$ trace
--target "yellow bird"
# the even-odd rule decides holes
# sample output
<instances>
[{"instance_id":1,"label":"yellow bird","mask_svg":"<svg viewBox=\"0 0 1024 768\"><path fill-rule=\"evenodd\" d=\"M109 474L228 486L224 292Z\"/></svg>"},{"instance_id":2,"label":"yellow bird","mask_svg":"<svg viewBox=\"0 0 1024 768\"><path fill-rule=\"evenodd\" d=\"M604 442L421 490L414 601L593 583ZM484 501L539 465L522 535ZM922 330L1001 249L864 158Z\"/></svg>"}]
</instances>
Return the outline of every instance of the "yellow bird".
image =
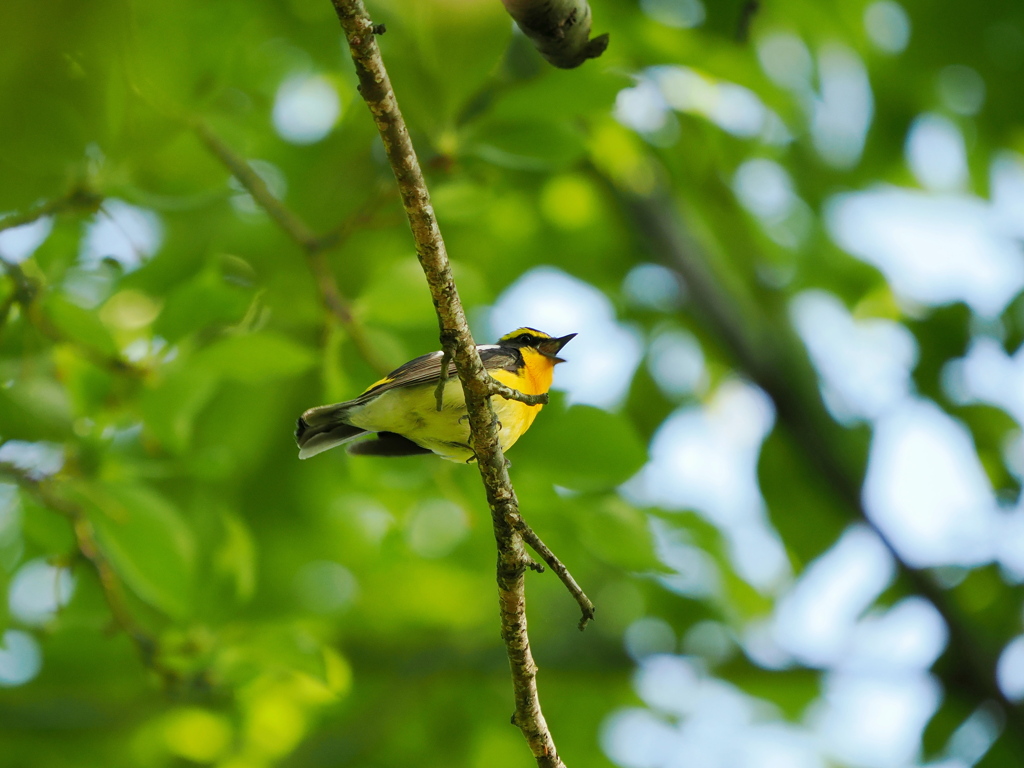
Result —
<instances>
[{"instance_id":1,"label":"yellow bird","mask_svg":"<svg viewBox=\"0 0 1024 768\"><path fill-rule=\"evenodd\" d=\"M437 407L435 391L440 375L443 352L433 352L407 362L370 387L354 400L311 408L298 419L295 435L302 460L339 445L354 441L347 451L358 455L400 456L433 453L451 461L467 462L476 458L469 444L470 432L463 390L453 363L449 367L440 411ZM503 336L496 345L477 345L484 367L499 382L525 394L535 395L547 393L552 383L554 365L565 361L556 355L576 334L556 338L535 329L523 327ZM508 450L531 425L542 407L494 396L492 403L499 425L499 438L503 450ZM376 432L376 439L358 439Z\"/></svg>"}]
</instances>

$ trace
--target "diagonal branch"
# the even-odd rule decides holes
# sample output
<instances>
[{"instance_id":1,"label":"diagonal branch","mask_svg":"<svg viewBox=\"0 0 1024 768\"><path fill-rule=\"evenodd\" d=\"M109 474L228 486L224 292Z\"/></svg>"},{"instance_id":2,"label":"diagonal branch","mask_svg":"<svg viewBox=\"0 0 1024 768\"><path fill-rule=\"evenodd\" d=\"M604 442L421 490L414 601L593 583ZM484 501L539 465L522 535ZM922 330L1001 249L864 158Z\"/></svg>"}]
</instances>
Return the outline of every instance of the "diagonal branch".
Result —
<instances>
[{"instance_id":1,"label":"diagonal branch","mask_svg":"<svg viewBox=\"0 0 1024 768\"><path fill-rule=\"evenodd\" d=\"M302 250L328 313L344 328L364 360L382 375L388 373L392 367L383 361L352 311L350 303L341 291L327 261L326 252L342 243L353 230L369 218L368 210L360 210L327 235L319 236L295 213L273 194L265 182L247 161L237 153L202 121L196 120L190 124L200 139L213 155L217 157L282 231Z\"/></svg>"},{"instance_id":2,"label":"diagonal branch","mask_svg":"<svg viewBox=\"0 0 1024 768\"><path fill-rule=\"evenodd\" d=\"M362 95L379 130L390 165L394 173L415 240L418 257L428 283L439 322L442 348L454 361L463 386L471 430L471 441L488 499L498 551L497 574L501 631L510 663L515 701L513 723L520 728L541 768L564 768L541 710L536 683L537 669L530 650L525 609L525 571L532 561L526 555L522 533L513 521L519 519L518 502L498 439L497 424L490 401L493 390L491 378L484 368L469 329L420 167L375 40L374 26L360 0L332 0L353 57Z\"/></svg>"}]
</instances>

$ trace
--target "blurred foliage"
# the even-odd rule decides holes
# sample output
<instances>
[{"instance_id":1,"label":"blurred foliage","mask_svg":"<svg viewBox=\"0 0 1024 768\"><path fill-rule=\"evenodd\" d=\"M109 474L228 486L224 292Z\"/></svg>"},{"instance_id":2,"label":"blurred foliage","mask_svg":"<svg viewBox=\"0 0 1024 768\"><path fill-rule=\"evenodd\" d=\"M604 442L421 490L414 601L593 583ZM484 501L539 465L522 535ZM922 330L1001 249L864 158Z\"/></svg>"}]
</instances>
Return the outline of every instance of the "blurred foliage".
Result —
<instances>
[{"instance_id":1,"label":"blurred foliage","mask_svg":"<svg viewBox=\"0 0 1024 768\"><path fill-rule=\"evenodd\" d=\"M379 357L394 364L437 347L437 323L373 124L361 102L332 7L324 0L271 3L16 2L0 5L7 118L0 122L0 211L27 211L40 201L65 201L40 245L0 285L0 428L8 498L0 518L0 585L6 595L26 564L41 561L73 574L73 594L48 598L61 606L32 618L0 601L0 625L33 638L42 666L32 679L0 689L0 766L72 766L526 766L531 759L513 727L506 659L498 635L490 522L476 470L425 457L386 461L334 453L299 463L291 436L294 419L307 406L351 397L378 376L343 322L326 308L305 254L251 198L189 127L200 118L317 234L333 235L323 250L352 320ZM739 576L722 532L698 513L639 508L615 490L643 466L651 436L676 408L706 404L719 383L753 375L686 293L676 303L638 303L623 284L636 265L660 259L622 199L665 192L747 330L772 338L788 335L787 300L807 288L829 289L852 311L904 321L920 347L914 384L968 426L996 492L1016 498L1021 485L1002 448L1018 427L1000 408L952 403L943 390L943 368L968 348L973 319L962 304L903 316L883 275L832 245L820 217L830 194L876 183L911 184L902 158L907 127L920 112L940 108L934 78L948 64L968 65L985 77L985 120L951 115L970 140L972 187L986 194L988 160L1001 148L1024 148L1018 101L1024 54L1021 7L1010 1L942 8L907 0L914 44L897 58L877 51L864 34L864 1L763 3L750 20L750 37L776 29L794 32L814 48L837 41L862 58L874 90L874 117L860 161L840 169L815 154L805 102L764 75L753 43L738 40L745 3L709 3L702 27L677 29L644 12L672 4L594 1L595 31L612 33L604 57L569 73L544 66L495 0L380 0L370 10L387 28L380 45L424 166L463 300L474 318L533 267L550 264L604 291L621 320L646 344L669 327L686 329L703 346L709 382L682 395L664 390L642 364L621 407L608 411L555 398L510 456L525 516L597 603L597 619L581 636L574 603L551 573L528 577L529 615L545 713L567 765L610 766L598 737L608 713L637 701L623 634L641 618L658 617L680 638L701 622L719 622L736 643L747 622L769 615L774 599ZM613 119L616 98L645 67L675 64L745 87L784 122L788 141L773 143L727 132L697 113L672 111L656 130L636 132ZM795 573L831 546L854 514L793 433L776 428L760 452L761 491ZM795 246L742 208L730 187L736 170L751 157L769 157L790 171L803 201ZM1019 590L991 566L960 579L951 598L993 654L1020 630ZM706 661L718 674L796 721L820 693L819 676L806 670L770 671L735 653ZM341 113L322 140L289 142L273 127L279 88L288 77L324 75ZM677 589L652 544L659 529L704 551L720 573L721 588L709 596ZM942 753L950 734L979 703L955 665L941 667L949 694L925 735L927 756ZM104 241L95 234L118 200L156 219L142 235L121 218ZM1005 347L1012 354L1024 333L1020 297L1004 312ZM793 391L817 391L806 366L790 370ZM836 450L864 461L864 428ZM5 633L0 673L21 666ZM98 211L84 190L106 201Z\"/></svg>"}]
</instances>

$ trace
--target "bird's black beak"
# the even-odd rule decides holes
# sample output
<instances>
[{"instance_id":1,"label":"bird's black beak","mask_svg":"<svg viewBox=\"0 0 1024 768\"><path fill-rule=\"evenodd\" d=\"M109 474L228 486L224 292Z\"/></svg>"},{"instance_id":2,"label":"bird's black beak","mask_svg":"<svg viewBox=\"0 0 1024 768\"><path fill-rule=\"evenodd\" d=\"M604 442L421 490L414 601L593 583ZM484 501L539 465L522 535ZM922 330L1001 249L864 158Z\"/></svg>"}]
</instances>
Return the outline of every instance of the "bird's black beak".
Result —
<instances>
[{"instance_id":1,"label":"bird's black beak","mask_svg":"<svg viewBox=\"0 0 1024 768\"><path fill-rule=\"evenodd\" d=\"M566 362L563 358L557 357L557 353L573 338L578 334L573 333L562 337L545 340L537 344L537 348L540 353L552 359L556 363Z\"/></svg>"}]
</instances>

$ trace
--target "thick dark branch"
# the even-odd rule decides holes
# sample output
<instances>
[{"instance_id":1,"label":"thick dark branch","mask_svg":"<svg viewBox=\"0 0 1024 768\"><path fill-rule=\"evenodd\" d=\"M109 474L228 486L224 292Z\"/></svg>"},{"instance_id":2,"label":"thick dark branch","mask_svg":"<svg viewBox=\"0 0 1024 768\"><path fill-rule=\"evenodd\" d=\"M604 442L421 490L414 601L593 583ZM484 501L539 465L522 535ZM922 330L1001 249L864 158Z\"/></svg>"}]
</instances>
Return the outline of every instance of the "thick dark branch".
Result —
<instances>
[{"instance_id":1,"label":"thick dark branch","mask_svg":"<svg viewBox=\"0 0 1024 768\"><path fill-rule=\"evenodd\" d=\"M202 121L194 121L191 126L212 154L218 158L267 214L304 253L308 267L315 281L323 303L328 312L346 331L362 357L369 365L382 374L389 372L392 367L383 361L353 313L349 302L342 293L335 279L326 256L327 251L340 245L356 227L368 219L367 210L360 210L327 235L319 236L296 214L272 193L264 181L246 160L237 153Z\"/></svg>"},{"instance_id":2,"label":"thick dark branch","mask_svg":"<svg viewBox=\"0 0 1024 768\"><path fill-rule=\"evenodd\" d=\"M464 390L471 430L471 443L486 490L498 549L497 576L502 635L510 662L515 700L514 723L520 728L541 768L563 767L540 707L536 684L536 668L529 645L525 607L525 571L529 562L520 532L509 522L518 517L518 502L507 471L507 464L498 441L497 426L490 400L492 379L484 368L470 332L423 176L376 43L373 25L360 0L332 0L348 41L362 93L382 138L387 157L395 175L439 321L442 349L453 358Z\"/></svg>"},{"instance_id":3,"label":"thick dark branch","mask_svg":"<svg viewBox=\"0 0 1024 768\"><path fill-rule=\"evenodd\" d=\"M567 69L575 68L587 60L599 57L607 48L610 39L607 33L590 40L591 22L591 11L587 0L502 0L506 9L520 28L530 39L544 58L554 66Z\"/></svg>"}]
</instances>

